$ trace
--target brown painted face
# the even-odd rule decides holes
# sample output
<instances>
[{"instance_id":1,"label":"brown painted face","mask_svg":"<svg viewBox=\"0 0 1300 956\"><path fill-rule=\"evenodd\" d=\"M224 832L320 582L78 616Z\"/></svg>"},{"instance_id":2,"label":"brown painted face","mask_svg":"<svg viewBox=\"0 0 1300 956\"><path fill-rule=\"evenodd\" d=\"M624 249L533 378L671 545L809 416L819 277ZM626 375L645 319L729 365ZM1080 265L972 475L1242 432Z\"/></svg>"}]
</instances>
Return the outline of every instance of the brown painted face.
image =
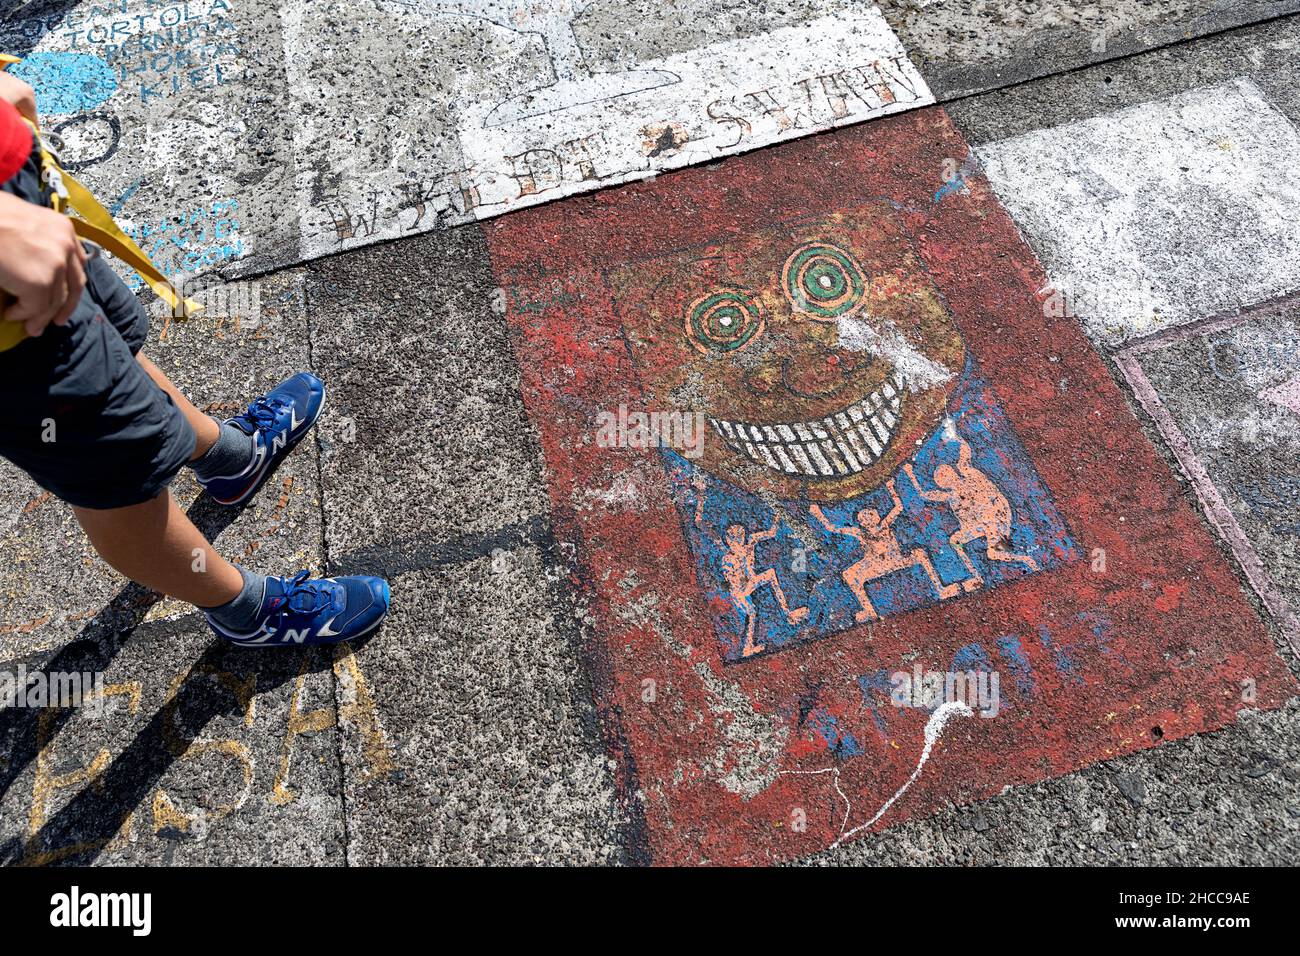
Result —
<instances>
[{"instance_id":1,"label":"brown painted face","mask_svg":"<svg viewBox=\"0 0 1300 956\"><path fill-rule=\"evenodd\" d=\"M611 278L630 348L644 387L648 409L703 412L710 427L696 465L747 490L828 502L849 499L877 487L908 459L942 419L965 358L960 334L891 209L884 204L822 221L778 226L719 245L697 248L620 269Z\"/></svg>"}]
</instances>

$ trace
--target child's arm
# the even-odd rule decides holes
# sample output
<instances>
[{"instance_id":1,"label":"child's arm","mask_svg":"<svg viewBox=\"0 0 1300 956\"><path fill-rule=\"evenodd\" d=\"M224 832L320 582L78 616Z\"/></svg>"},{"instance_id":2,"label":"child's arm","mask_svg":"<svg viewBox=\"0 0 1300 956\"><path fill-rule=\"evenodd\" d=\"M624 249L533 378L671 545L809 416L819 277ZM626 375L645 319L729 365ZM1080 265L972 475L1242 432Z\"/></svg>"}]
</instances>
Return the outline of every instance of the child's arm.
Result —
<instances>
[{"instance_id":1,"label":"child's arm","mask_svg":"<svg viewBox=\"0 0 1300 956\"><path fill-rule=\"evenodd\" d=\"M21 114L33 123L37 123L36 103L34 90L30 85L0 68L0 98L16 107Z\"/></svg>"},{"instance_id":2,"label":"child's arm","mask_svg":"<svg viewBox=\"0 0 1300 956\"><path fill-rule=\"evenodd\" d=\"M908 476L920 496L925 500L935 502L943 503L947 501L947 496L940 492L936 491L927 491L921 485L914 472L913 466L909 463L904 466L904 471Z\"/></svg>"},{"instance_id":3,"label":"child's arm","mask_svg":"<svg viewBox=\"0 0 1300 956\"><path fill-rule=\"evenodd\" d=\"M79 302L85 282L85 252L68 218L49 209L29 203L9 193L0 192L0 290L17 300L2 307L3 320L22 322L28 335L38 337L49 323L64 324ZM0 105L0 109L14 108L34 124L37 120L35 94L30 85L0 68L0 99L10 106Z\"/></svg>"}]
</instances>

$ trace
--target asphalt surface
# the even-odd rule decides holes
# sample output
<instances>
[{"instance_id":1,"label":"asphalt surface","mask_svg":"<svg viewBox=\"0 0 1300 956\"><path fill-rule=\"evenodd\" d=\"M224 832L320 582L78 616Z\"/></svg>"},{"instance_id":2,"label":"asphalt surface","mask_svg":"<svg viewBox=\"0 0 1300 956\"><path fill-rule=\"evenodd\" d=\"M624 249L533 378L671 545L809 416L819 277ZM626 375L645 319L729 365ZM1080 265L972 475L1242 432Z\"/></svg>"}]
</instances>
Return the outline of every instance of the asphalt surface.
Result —
<instances>
[{"instance_id":1,"label":"asphalt surface","mask_svg":"<svg viewBox=\"0 0 1300 956\"><path fill-rule=\"evenodd\" d=\"M0 657L6 670L102 671L107 691L104 714L0 710L0 859L7 863L525 863L626 864L652 862L645 800L623 729L599 703L610 672L583 542L559 536L535 393L506 320L485 227L459 216L420 215L412 228L319 242L337 222L321 212L406 183L413 168L460 169L473 145L458 118L495 87L545 72L534 45L457 20L421 20L380 0L305 5L261 1L229 4L238 48L211 54L231 67L230 82L114 104L122 143L83 174L125 223L223 204L243 251L192 224L160 229L218 253L196 271L256 284L261 320L157 323L147 353L200 405L222 415L299 368L316 370L330 390L320 426L250 506L232 515L205 503L186 476L175 492L226 555L264 571L382 572L393 582L394 611L385 629L352 649L253 655L216 644L196 614L121 580L95 558L68 511L0 463ZM1119 288L1124 279L1081 251L1106 224L1147 223L1127 262L1161 276L1212 275L1209 292L1161 300L1153 317L1122 301L1105 328L1084 324L1133 418L1230 571L1234 593L1292 676L1300 667L1285 618L1300 588L1296 470L1300 417L1257 396L1297 373L1276 351L1296 334L1300 207L1289 168L1300 123L1300 2L1115 3L1108 11L1062 1L987 9L944 0L880 5L909 59L986 169L992 187L1053 282ZM1242 709L1228 726L1167 741L974 800L957 788L933 810L796 861L807 865L1284 863L1300 853L1300 712L1293 688L1279 707ZM730 41L742 46L839 8L812 0L778 5L686 1L591 5L574 30L589 59L626 70ZM0 34L17 52L72 49L52 23L76 5L34 0L0 20ZM1242 532L1238 539L1203 514L1202 497L1163 421L1134 392L1134 361ZM1186 165L1176 146L1184 140L1205 181L1235 183L1233 206L1211 189L1141 180L1142 157ZM1140 353L1127 351L1151 334L1244 311L1244 324ZM1058 207L1055 184L1101 180L1123 201ZM1152 137L1148 152L1106 148L1116 131L1086 125L1138 109L1127 130ZM1140 110L1173 102L1193 132L1181 138ZM1205 358L1227 348L1247 391L1225 387ZM1206 153L1217 124L1232 123L1232 150ZM1071 146L1084 158L1019 176ZM606 192L568 207L594 217ZM174 243L159 256L187 272Z\"/></svg>"}]
</instances>

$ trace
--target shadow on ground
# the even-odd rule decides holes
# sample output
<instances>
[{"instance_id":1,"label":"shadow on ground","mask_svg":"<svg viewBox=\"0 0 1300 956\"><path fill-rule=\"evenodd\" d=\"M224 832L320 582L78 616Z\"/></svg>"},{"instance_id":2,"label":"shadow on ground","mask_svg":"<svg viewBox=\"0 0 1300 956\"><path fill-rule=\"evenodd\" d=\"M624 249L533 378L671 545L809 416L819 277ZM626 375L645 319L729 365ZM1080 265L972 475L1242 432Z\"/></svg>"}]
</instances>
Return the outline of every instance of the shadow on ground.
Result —
<instances>
[{"instance_id":1,"label":"shadow on ground","mask_svg":"<svg viewBox=\"0 0 1300 956\"><path fill-rule=\"evenodd\" d=\"M253 680L252 693L258 695L271 691L304 672L313 673L331 668L331 657L315 648L261 655L213 639L173 686L186 689L159 709L128 745L95 778L24 841L13 835L0 844L0 865L13 865L36 860L72 865L93 864L105 847L105 834L117 833L166 773L213 719L239 709L238 698L194 677L223 671L245 673ZM64 647L39 663L27 662L27 674L105 673L130 642L176 639L198 621L198 615L148 624L144 620L161 595L130 582ZM0 800L39 755L43 742L50 742L77 712L71 708L12 708L0 709L0 739L11 742L6 764L0 764ZM200 496L187 515L211 542L238 518L243 509L222 507ZM44 848L60 847L57 860L43 859Z\"/></svg>"}]
</instances>

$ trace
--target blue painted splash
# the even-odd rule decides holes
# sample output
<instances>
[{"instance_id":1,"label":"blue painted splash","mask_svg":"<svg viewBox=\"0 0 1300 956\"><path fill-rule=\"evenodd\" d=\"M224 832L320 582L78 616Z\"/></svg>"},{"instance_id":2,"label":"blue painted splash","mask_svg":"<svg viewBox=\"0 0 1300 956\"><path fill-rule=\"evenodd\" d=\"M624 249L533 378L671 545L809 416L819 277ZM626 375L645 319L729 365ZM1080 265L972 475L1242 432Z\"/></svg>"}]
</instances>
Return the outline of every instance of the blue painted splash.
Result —
<instances>
[{"instance_id":1,"label":"blue painted splash","mask_svg":"<svg viewBox=\"0 0 1300 956\"><path fill-rule=\"evenodd\" d=\"M1031 674L1031 665L1018 635L1006 634L997 638L995 642L999 653L1007 662L1013 677L1018 694L1024 699L1034 695L1036 686Z\"/></svg>"},{"instance_id":2,"label":"blue painted splash","mask_svg":"<svg viewBox=\"0 0 1300 956\"><path fill-rule=\"evenodd\" d=\"M807 719L808 726L812 728L836 757L843 759L859 756L863 752L860 744L849 730L840 724L837 718L824 707L819 706L810 713Z\"/></svg>"},{"instance_id":3,"label":"blue painted splash","mask_svg":"<svg viewBox=\"0 0 1300 956\"><path fill-rule=\"evenodd\" d=\"M110 214L115 217L119 214L126 204L135 194L143 184L144 179L142 178L137 180L122 193L110 209Z\"/></svg>"},{"instance_id":4,"label":"blue painted splash","mask_svg":"<svg viewBox=\"0 0 1300 956\"><path fill-rule=\"evenodd\" d=\"M862 704L869 712L878 734L882 740L886 738L886 727L888 722L881 709L883 704L887 703L892 707L896 706L892 698L894 686L891 680L892 672L883 669L860 676L857 680L862 696Z\"/></svg>"},{"instance_id":5,"label":"blue painted splash","mask_svg":"<svg viewBox=\"0 0 1300 956\"><path fill-rule=\"evenodd\" d=\"M933 199L935 203L941 202L946 196L960 191L966 188L966 183L964 171L959 171L954 178L946 182L935 193Z\"/></svg>"},{"instance_id":6,"label":"blue painted splash","mask_svg":"<svg viewBox=\"0 0 1300 956\"><path fill-rule=\"evenodd\" d=\"M990 673L995 670L986 652L979 643L972 643L961 648L955 653L949 669L952 672L980 671Z\"/></svg>"},{"instance_id":7,"label":"blue painted splash","mask_svg":"<svg viewBox=\"0 0 1300 956\"><path fill-rule=\"evenodd\" d=\"M1054 665L1059 673L1064 677L1078 683L1082 683L1082 677L1078 675L1077 670L1069 649L1057 642L1046 624L1039 624L1036 629L1040 643L1050 653Z\"/></svg>"},{"instance_id":8,"label":"blue painted splash","mask_svg":"<svg viewBox=\"0 0 1300 956\"><path fill-rule=\"evenodd\" d=\"M109 99L118 87L115 71L97 55L66 52L33 52L20 63L10 68L11 72L31 85L36 90L38 111L43 115L73 114L93 109Z\"/></svg>"},{"instance_id":9,"label":"blue painted splash","mask_svg":"<svg viewBox=\"0 0 1300 956\"><path fill-rule=\"evenodd\" d=\"M1098 647L1103 654L1109 655L1115 653L1110 643L1113 637L1112 624L1109 616L1099 610L1091 610L1078 613L1076 617L1081 622L1088 626L1092 633Z\"/></svg>"},{"instance_id":10,"label":"blue painted splash","mask_svg":"<svg viewBox=\"0 0 1300 956\"><path fill-rule=\"evenodd\" d=\"M840 575L862 556L859 544L846 536L830 533L810 515L808 501L778 501L775 508L763 499L703 471L671 450L663 449L665 465L687 539L695 556L697 577L714 611L715 634L724 662L741 660L747 623L745 611L732 603L723 570L725 530L738 523L751 535L777 525L776 537L756 545L755 572L773 569L791 608L808 607L808 616L800 622L787 620L770 587L761 587L751 595L755 619L754 641L767 653L854 627L860 606ZM999 487L1012 508L1012 550L1032 556L1042 571L1078 558L1081 552L991 392L970 359L948 408L957 435L971 447L973 464ZM904 553L923 547L945 586L971 578L948 539L959 527L946 505L925 501L901 469L893 475L904 509L892 526ZM881 618L939 602L931 580L919 566L867 581L867 594ZM1035 573L1025 564L988 560L982 538L965 546L984 583L972 594ZM937 466L957 461L958 444L946 439L940 426L911 459L919 481L929 489ZM870 507L887 514L893 503L883 485L849 501L822 507L832 525L852 525L859 510ZM805 551L804 541L816 543L816 551ZM694 521L701 496L700 522Z\"/></svg>"}]
</instances>

